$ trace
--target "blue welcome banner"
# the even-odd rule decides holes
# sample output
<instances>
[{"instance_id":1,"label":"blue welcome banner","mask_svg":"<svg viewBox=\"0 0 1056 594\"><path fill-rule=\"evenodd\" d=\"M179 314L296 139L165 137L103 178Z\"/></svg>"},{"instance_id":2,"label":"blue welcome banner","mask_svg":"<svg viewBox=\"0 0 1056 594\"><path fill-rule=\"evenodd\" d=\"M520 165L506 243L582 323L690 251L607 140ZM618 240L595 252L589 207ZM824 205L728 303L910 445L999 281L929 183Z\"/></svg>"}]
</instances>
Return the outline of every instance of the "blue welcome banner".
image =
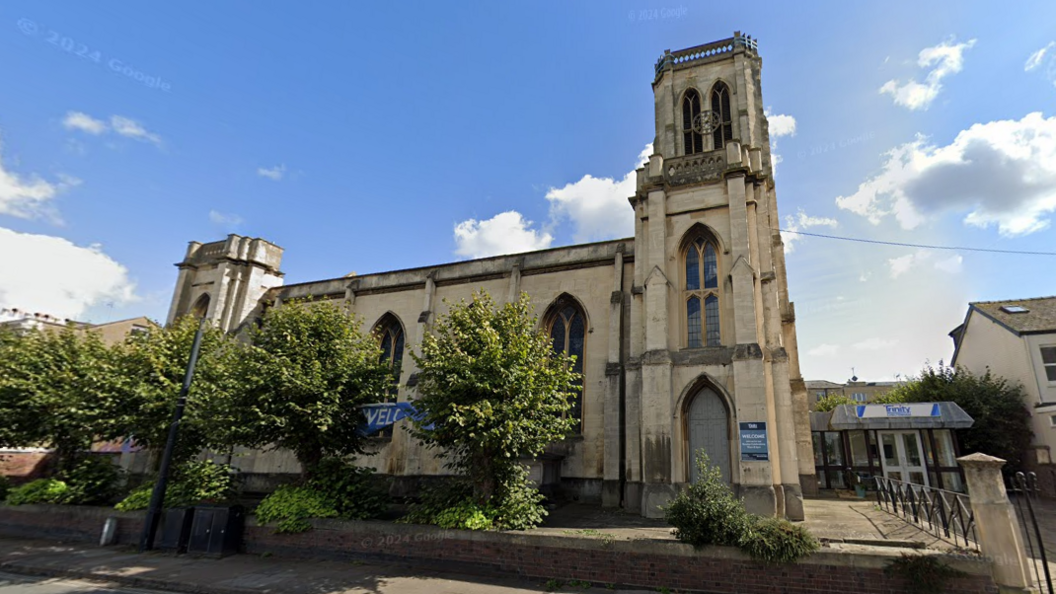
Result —
<instances>
[{"instance_id":1,"label":"blue welcome banner","mask_svg":"<svg viewBox=\"0 0 1056 594\"><path fill-rule=\"evenodd\" d=\"M419 420L424 417L408 402L400 402L396 403L380 403L363 405L361 408L366 418L366 424L359 427L358 432L364 435L370 435L392 425L401 419L408 418ZM424 427L429 430L432 425Z\"/></svg>"}]
</instances>

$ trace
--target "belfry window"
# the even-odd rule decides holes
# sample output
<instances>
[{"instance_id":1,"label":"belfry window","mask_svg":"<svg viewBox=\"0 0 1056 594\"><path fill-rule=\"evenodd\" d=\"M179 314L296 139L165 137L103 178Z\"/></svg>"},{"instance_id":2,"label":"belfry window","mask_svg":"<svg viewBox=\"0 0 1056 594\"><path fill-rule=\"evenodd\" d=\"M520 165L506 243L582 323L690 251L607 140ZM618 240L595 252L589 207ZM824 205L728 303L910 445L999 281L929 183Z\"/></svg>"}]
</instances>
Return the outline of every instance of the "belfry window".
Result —
<instances>
[{"instance_id":1,"label":"belfry window","mask_svg":"<svg viewBox=\"0 0 1056 594\"><path fill-rule=\"evenodd\" d=\"M724 147L726 142L732 140L732 120L730 104L730 95L728 87L723 82L717 82L712 89L711 96L711 110L717 117L716 127L712 133L714 149L719 149Z\"/></svg>"},{"instance_id":2,"label":"belfry window","mask_svg":"<svg viewBox=\"0 0 1056 594\"><path fill-rule=\"evenodd\" d=\"M689 155L703 152L703 135L694 130L694 123L701 112L702 106L702 101L699 93L694 89L688 89L685 94L682 102L684 154Z\"/></svg>"},{"instance_id":3,"label":"belfry window","mask_svg":"<svg viewBox=\"0 0 1056 594\"><path fill-rule=\"evenodd\" d=\"M700 237L688 245L685 252L685 281L683 294L686 316L686 345L690 348L699 348L705 346L717 346L721 345L719 304L718 261L715 244Z\"/></svg>"},{"instance_id":4,"label":"belfry window","mask_svg":"<svg viewBox=\"0 0 1056 594\"><path fill-rule=\"evenodd\" d=\"M585 317L582 311L572 299L561 299L553 308L553 312L549 317L549 326L548 330L555 353L562 353L576 357L572 370L580 375L573 398L572 407L567 414L576 421L573 431L580 434L582 427L582 408L584 353L586 328Z\"/></svg>"}]
</instances>

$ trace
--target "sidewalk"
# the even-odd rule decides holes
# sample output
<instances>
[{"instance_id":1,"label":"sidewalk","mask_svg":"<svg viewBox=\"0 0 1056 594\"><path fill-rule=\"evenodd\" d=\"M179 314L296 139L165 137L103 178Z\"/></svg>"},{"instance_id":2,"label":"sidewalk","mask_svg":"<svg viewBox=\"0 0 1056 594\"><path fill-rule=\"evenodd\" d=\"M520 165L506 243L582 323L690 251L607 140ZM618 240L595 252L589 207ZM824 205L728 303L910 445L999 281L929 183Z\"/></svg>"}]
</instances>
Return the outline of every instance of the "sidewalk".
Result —
<instances>
[{"instance_id":1,"label":"sidewalk","mask_svg":"<svg viewBox=\"0 0 1056 594\"><path fill-rule=\"evenodd\" d=\"M86 579L142 588L208 594L255 594L266 593L311 594L361 593L384 594L517 594L547 592L546 584L499 577L483 577L390 565L354 562L310 561L246 555L240 555L219 559L196 558L156 553L139 554L126 547L102 547L79 544L57 544L53 542L0 539L0 571L17 574ZM582 588L565 586L557 592L583 592ZM615 590L627 594L643 590Z\"/></svg>"}]
</instances>

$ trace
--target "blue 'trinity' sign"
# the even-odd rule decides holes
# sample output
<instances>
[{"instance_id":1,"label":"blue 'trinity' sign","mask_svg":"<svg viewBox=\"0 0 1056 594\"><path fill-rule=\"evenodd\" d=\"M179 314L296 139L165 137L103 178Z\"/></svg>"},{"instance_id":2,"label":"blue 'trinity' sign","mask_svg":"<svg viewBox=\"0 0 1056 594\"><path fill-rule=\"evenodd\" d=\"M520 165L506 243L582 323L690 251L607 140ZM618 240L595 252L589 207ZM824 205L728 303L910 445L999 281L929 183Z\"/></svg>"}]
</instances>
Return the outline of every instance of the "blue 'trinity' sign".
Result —
<instances>
[{"instance_id":1,"label":"blue 'trinity' sign","mask_svg":"<svg viewBox=\"0 0 1056 594\"><path fill-rule=\"evenodd\" d=\"M741 461L769 461L767 429L766 431L766 422L742 422L738 424L740 429Z\"/></svg>"},{"instance_id":2,"label":"blue 'trinity' sign","mask_svg":"<svg viewBox=\"0 0 1056 594\"><path fill-rule=\"evenodd\" d=\"M404 418L410 418L414 420L420 420L423 416L408 402L400 402L398 403L384 403L368 404L361 407L366 418L366 424L358 428L359 434L368 435L378 432ZM433 425L428 425L424 429L431 429Z\"/></svg>"}]
</instances>

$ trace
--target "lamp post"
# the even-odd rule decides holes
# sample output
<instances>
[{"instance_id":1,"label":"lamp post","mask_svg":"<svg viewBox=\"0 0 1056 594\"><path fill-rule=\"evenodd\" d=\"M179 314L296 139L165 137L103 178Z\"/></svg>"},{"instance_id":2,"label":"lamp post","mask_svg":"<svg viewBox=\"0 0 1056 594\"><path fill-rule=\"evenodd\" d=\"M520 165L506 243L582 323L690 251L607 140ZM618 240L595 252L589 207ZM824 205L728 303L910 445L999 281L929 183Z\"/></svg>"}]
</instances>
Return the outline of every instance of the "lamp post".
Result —
<instances>
[{"instance_id":1,"label":"lamp post","mask_svg":"<svg viewBox=\"0 0 1056 594\"><path fill-rule=\"evenodd\" d=\"M139 547L140 553L152 549L167 486L169 469L188 393L191 385L205 327L207 321L203 316L195 335L184 379L175 408L160 466L158 479L154 487L145 519Z\"/></svg>"}]
</instances>

